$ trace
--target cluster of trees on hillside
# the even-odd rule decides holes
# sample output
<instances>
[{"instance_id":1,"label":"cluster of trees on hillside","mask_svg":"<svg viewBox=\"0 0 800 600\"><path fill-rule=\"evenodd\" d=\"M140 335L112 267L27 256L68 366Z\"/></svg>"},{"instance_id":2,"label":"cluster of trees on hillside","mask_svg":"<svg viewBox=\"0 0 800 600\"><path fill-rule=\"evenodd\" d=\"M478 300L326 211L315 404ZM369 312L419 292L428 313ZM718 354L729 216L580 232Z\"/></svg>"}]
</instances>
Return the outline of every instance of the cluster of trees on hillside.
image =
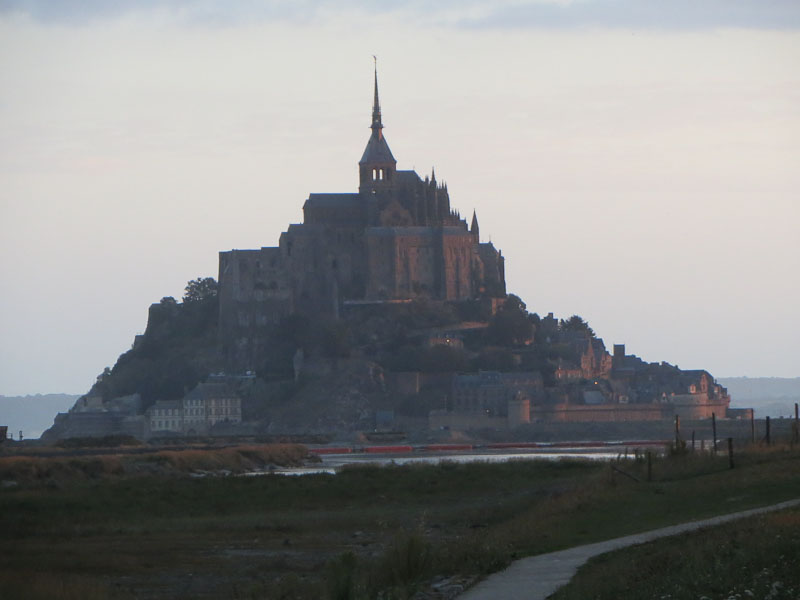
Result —
<instances>
[{"instance_id":1,"label":"cluster of trees on hillside","mask_svg":"<svg viewBox=\"0 0 800 600\"><path fill-rule=\"evenodd\" d=\"M384 367L396 371L411 371L434 372L490 370L504 371L523 370L537 370L543 373L546 381L551 382L556 363L561 359L573 361L578 360L573 346L563 340L565 336L577 334L593 339L596 335L586 321L577 315L558 322L556 330L550 336L540 331L542 320L537 313L528 313L525 303L516 295L509 295L501 308L488 319L486 330L469 332L464 335L464 347L437 345L429 348L421 337L414 339L408 335L396 335L394 339L387 339L378 357ZM446 327L448 319L442 318L438 321Z\"/></svg>"},{"instance_id":2,"label":"cluster of trees on hillside","mask_svg":"<svg viewBox=\"0 0 800 600\"><path fill-rule=\"evenodd\" d=\"M107 367L97 379L89 394L102 396L104 400L136 393L141 394L144 407L150 406L155 400L180 398L189 389L207 377L216 359L216 328L218 315L217 284L215 278L196 278L188 282L181 303L177 302L173 297L165 297L150 309L147 329L130 350L122 354L112 368Z\"/></svg>"},{"instance_id":3,"label":"cluster of trees on hillside","mask_svg":"<svg viewBox=\"0 0 800 600\"><path fill-rule=\"evenodd\" d=\"M529 313L524 301L510 294L501 308L491 317L479 303L447 303L422 301L379 307L359 313L358 318L337 320L319 315L289 315L267 332L267 352L257 373L265 379L278 379L292 372L292 358L299 348L309 357L343 358L356 354L379 362L388 370L436 372L485 370L539 370L548 381L559 359L574 360L571 347L561 339L564 334L594 336L592 328L578 315L559 321L555 332L542 336L543 320L535 313ZM181 303L168 296L151 307L147 329L131 350L121 355L114 366L99 377L91 392L106 399L136 393L142 394L145 407L157 399L179 398L222 363L217 344L218 284L214 279L201 277L188 282ZM431 328L443 328L465 321L484 321L488 318L487 328L464 333L464 347L427 345L424 332Z\"/></svg>"}]
</instances>

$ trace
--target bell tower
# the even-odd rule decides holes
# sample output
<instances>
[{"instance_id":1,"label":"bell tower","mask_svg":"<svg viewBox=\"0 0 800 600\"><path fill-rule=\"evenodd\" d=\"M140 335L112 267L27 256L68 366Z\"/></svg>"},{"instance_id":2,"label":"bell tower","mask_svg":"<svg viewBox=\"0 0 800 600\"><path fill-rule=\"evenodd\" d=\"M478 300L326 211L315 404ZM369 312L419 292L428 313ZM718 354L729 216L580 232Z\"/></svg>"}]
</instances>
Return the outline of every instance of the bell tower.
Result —
<instances>
[{"instance_id":1,"label":"bell tower","mask_svg":"<svg viewBox=\"0 0 800 600\"><path fill-rule=\"evenodd\" d=\"M374 98L371 128L372 132L364 152L359 162L359 189L361 193L370 192L374 193L391 188L395 179L396 169L396 161L391 152L382 132L383 127L379 100L377 76L377 61L374 56L375 61L374 84Z\"/></svg>"}]
</instances>

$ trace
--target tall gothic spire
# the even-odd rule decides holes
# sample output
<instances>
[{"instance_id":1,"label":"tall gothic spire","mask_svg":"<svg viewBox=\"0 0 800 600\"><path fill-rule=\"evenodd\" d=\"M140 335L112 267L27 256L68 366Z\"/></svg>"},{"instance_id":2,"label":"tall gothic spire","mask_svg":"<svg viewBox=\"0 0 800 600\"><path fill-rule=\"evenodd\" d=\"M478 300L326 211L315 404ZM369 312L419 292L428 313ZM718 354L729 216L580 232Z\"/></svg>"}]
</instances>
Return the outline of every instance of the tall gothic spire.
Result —
<instances>
[{"instance_id":1,"label":"tall gothic spire","mask_svg":"<svg viewBox=\"0 0 800 600\"><path fill-rule=\"evenodd\" d=\"M396 162L382 133L383 128L378 90L377 71L377 58L373 56L375 62L374 71L374 100L372 114L371 135L366 148L358 164L384 170L375 172L371 177L377 173L378 181L385 181L391 178L391 173L384 172L388 169L394 171ZM363 184L365 173L362 173L361 180Z\"/></svg>"},{"instance_id":2,"label":"tall gothic spire","mask_svg":"<svg viewBox=\"0 0 800 600\"><path fill-rule=\"evenodd\" d=\"M377 57L373 54L374 64L374 98L371 129L377 132L379 136L382 136L382 132L380 131L383 127L382 123L378 89L377 70Z\"/></svg>"},{"instance_id":3,"label":"tall gothic spire","mask_svg":"<svg viewBox=\"0 0 800 600\"><path fill-rule=\"evenodd\" d=\"M474 209L473 213L470 231L475 237L477 242L479 240L479 228L477 216Z\"/></svg>"}]
</instances>

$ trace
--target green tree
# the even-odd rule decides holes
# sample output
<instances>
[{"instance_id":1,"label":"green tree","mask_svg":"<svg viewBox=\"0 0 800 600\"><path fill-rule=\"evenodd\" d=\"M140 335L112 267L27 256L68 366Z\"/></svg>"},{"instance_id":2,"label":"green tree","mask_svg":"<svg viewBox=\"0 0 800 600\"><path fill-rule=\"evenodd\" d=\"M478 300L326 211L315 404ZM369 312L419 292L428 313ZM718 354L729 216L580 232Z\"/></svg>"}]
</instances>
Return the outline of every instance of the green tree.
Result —
<instances>
[{"instance_id":1,"label":"green tree","mask_svg":"<svg viewBox=\"0 0 800 600\"><path fill-rule=\"evenodd\" d=\"M198 302L216 297L218 288L217 284L217 280L212 277L198 277L197 279L193 279L187 283L184 291L183 298L183 302Z\"/></svg>"},{"instance_id":2,"label":"green tree","mask_svg":"<svg viewBox=\"0 0 800 600\"><path fill-rule=\"evenodd\" d=\"M559 326L562 331L569 332L582 332L586 333L592 338L596 337L595 333L586 321L578 315L574 315L566 320L561 319Z\"/></svg>"},{"instance_id":3,"label":"green tree","mask_svg":"<svg viewBox=\"0 0 800 600\"><path fill-rule=\"evenodd\" d=\"M517 296L510 294L502 307L492 318L489 323L488 332L489 340L498 345L509 346L522 344L531 339L533 335L534 326L527 312L525 303Z\"/></svg>"}]
</instances>

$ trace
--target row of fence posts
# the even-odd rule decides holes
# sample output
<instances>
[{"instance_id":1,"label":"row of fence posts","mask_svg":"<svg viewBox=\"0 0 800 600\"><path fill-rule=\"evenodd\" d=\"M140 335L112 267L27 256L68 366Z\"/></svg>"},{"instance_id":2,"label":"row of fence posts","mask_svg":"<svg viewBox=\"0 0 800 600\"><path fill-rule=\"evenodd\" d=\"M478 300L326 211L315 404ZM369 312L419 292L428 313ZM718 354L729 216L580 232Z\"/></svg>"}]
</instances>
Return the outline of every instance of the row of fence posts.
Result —
<instances>
[{"instance_id":1,"label":"row of fence posts","mask_svg":"<svg viewBox=\"0 0 800 600\"><path fill-rule=\"evenodd\" d=\"M800 403L794 403L794 416L792 427L791 443L794 444L800 443ZM680 418L678 414L675 417L675 448L677 452L683 443L680 432ZM716 415L712 411L712 452L716 455L718 449L717 442ZM765 417L765 436L764 440L767 446L771 445L771 427L770 416ZM730 469L734 469L733 446L733 438L728 436L727 440L729 464ZM755 423L754 414L751 412L751 442L755 445ZM648 481L651 481L652 467L652 462L650 450L647 452L648 468ZM695 452L695 433L693 429L691 437L691 451ZM704 450L704 440L701 440L701 450Z\"/></svg>"},{"instance_id":2,"label":"row of fence posts","mask_svg":"<svg viewBox=\"0 0 800 600\"><path fill-rule=\"evenodd\" d=\"M800 443L800 403L794 403L794 418L792 424L791 445ZM765 419L765 436L764 440L767 445L771 445L771 421L769 415ZM755 425L754 415L751 414L751 443L756 444Z\"/></svg>"},{"instance_id":3,"label":"row of fence posts","mask_svg":"<svg viewBox=\"0 0 800 600\"><path fill-rule=\"evenodd\" d=\"M675 450L679 451L682 444L685 446L680 434L680 415L675 415ZM717 451L716 415L712 411L712 451L715 456ZM731 469L734 468L733 455L733 438L728 436L727 441L728 445L729 465ZM693 429L691 436L691 451L695 452L695 432ZM650 459L648 455L648 480L650 480ZM701 440L701 450L704 450L704 440ZM769 429L768 423L766 428Z\"/></svg>"},{"instance_id":4,"label":"row of fence posts","mask_svg":"<svg viewBox=\"0 0 800 600\"><path fill-rule=\"evenodd\" d=\"M800 443L800 403L794 403L795 412L792 427L792 435L791 440L792 444ZM675 450L679 451L683 442L680 431L680 417L675 415ZM712 451L715 456L718 450L717 443L716 414L712 412ZM730 469L734 469L733 437L727 437L728 460ZM652 450L646 450L647 468L647 482L652 481ZM765 436L764 440L767 445L771 445L771 428L770 419L768 415L765 420ZM754 414L751 412L751 442L755 444L755 425ZM695 452L695 431L693 430L691 436L691 451ZM612 466L612 469L638 481L635 477ZM701 451L705 451L705 440L701 440ZM625 453L627 458L627 447ZM638 459L638 448L636 451Z\"/></svg>"}]
</instances>

